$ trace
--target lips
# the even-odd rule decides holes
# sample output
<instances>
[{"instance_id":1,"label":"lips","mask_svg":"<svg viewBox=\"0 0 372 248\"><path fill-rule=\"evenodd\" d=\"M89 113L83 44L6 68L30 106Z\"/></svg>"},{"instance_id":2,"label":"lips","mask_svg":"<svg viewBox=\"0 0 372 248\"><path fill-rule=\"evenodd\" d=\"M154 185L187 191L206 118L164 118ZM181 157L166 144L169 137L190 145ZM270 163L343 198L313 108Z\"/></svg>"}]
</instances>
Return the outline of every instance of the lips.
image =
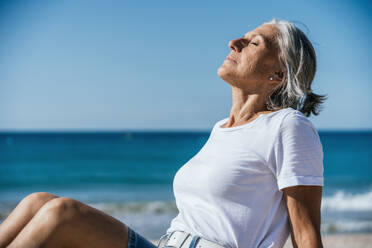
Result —
<instances>
[{"instance_id":1,"label":"lips","mask_svg":"<svg viewBox=\"0 0 372 248\"><path fill-rule=\"evenodd\" d=\"M226 57L226 59L236 63L238 62L229 55Z\"/></svg>"}]
</instances>

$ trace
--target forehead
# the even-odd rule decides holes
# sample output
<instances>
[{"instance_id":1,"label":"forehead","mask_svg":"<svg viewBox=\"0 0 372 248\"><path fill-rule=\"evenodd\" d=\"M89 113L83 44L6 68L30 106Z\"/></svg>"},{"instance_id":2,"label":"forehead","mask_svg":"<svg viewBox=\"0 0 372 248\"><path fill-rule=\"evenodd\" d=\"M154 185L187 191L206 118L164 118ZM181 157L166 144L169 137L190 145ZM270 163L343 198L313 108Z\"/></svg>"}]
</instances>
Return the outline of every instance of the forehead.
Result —
<instances>
[{"instance_id":1,"label":"forehead","mask_svg":"<svg viewBox=\"0 0 372 248\"><path fill-rule=\"evenodd\" d=\"M247 32L244 36L246 38L250 39L254 37L255 36L262 36L265 41L271 45L275 44L276 42L275 36L279 33L279 31L275 26L267 24L264 24L251 31Z\"/></svg>"}]
</instances>

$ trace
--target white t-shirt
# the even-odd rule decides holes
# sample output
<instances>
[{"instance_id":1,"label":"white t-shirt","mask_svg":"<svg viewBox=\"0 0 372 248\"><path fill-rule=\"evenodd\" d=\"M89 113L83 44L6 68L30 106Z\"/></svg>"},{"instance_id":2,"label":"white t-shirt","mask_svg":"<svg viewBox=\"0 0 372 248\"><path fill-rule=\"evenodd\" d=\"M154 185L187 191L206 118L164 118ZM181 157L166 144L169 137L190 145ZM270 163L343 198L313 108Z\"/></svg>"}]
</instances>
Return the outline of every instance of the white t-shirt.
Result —
<instances>
[{"instance_id":1,"label":"white t-shirt","mask_svg":"<svg viewBox=\"0 0 372 248\"><path fill-rule=\"evenodd\" d=\"M290 232L287 211L281 189L291 186L300 185L316 185L323 186L323 149L318 133L310 121L299 111L288 107L268 114L262 114L252 121L243 125L227 128L221 128L229 119L225 118L215 124L207 141L200 151L178 170L174 178L173 186L176 203L179 213L171 222L166 232L177 230L182 230L228 247L241 248L271 248L282 247L288 238Z\"/></svg>"}]
</instances>

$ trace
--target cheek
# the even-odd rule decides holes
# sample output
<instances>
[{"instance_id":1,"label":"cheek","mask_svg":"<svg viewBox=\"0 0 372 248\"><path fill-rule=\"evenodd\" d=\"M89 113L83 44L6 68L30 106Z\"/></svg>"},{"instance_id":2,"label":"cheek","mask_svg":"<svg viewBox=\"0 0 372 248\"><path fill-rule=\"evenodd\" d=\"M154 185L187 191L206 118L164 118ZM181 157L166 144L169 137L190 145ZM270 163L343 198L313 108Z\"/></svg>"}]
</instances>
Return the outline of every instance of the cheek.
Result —
<instances>
[{"instance_id":1,"label":"cheek","mask_svg":"<svg viewBox=\"0 0 372 248\"><path fill-rule=\"evenodd\" d=\"M260 73L265 74L270 74L274 73L276 64L275 60L269 57L266 58L262 60L261 61L259 68L260 69Z\"/></svg>"},{"instance_id":2,"label":"cheek","mask_svg":"<svg viewBox=\"0 0 372 248\"><path fill-rule=\"evenodd\" d=\"M269 51L263 51L260 58L260 66L259 66L261 71L267 73L272 73L274 69L273 69L277 63L277 60L275 59L275 55L273 55L273 52Z\"/></svg>"},{"instance_id":3,"label":"cheek","mask_svg":"<svg viewBox=\"0 0 372 248\"><path fill-rule=\"evenodd\" d=\"M248 76L254 74L258 72L259 62L254 56L249 56L251 57L243 57L241 58L241 62L238 67L239 71L244 75Z\"/></svg>"},{"instance_id":4,"label":"cheek","mask_svg":"<svg viewBox=\"0 0 372 248\"><path fill-rule=\"evenodd\" d=\"M273 61L269 54L264 52L257 51L256 53L249 54L243 58L242 57L242 61L245 63L241 63L239 69L242 73L248 77L254 76L255 78L260 79L263 77L265 77L271 73L273 66Z\"/></svg>"}]
</instances>

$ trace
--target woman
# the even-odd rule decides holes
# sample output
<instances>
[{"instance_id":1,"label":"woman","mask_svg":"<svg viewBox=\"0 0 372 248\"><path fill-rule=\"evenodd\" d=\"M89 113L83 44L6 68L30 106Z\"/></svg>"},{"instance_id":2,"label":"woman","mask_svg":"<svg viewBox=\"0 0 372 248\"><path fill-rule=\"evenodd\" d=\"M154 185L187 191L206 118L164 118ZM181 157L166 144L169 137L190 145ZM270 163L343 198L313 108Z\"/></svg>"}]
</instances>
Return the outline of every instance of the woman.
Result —
<instances>
[{"instance_id":1,"label":"woman","mask_svg":"<svg viewBox=\"0 0 372 248\"><path fill-rule=\"evenodd\" d=\"M180 169L175 176L173 185L179 214L172 221L166 233L160 240L158 246L211 248L226 247L282 247L291 232L292 242L295 247L322 247L320 231L320 210L323 181L323 155L322 146L317 132L307 117L312 113L317 115L319 106L326 97L312 93L310 87L316 72L316 57L312 45L303 33L291 23L277 19L273 19L229 43L230 53L218 71L218 76L232 86L233 102L229 117L219 121L215 124L208 140L202 149ZM40 192L26 196L0 226L0 247L54 247L111 247L152 248L156 247L129 227L112 217L98 210L73 199L56 196L48 193Z\"/></svg>"}]
</instances>

